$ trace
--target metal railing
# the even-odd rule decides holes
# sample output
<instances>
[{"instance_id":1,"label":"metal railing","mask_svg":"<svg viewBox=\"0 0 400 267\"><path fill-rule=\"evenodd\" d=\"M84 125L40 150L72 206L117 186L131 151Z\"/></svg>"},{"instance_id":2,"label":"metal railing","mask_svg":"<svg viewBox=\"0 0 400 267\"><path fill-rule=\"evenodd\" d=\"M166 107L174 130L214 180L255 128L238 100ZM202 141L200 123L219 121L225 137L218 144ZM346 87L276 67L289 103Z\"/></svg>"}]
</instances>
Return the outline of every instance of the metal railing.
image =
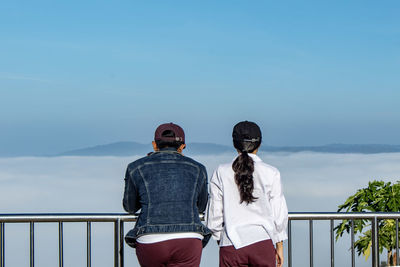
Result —
<instances>
[{"instance_id":1,"label":"metal railing","mask_svg":"<svg viewBox=\"0 0 400 267\"><path fill-rule=\"evenodd\" d=\"M321 220L330 221L330 266L335 267L334 224L334 220L349 220L351 223L350 231L351 249L351 266L355 267L355 235L354 220L367 220L371 221L371 231L372 245L371 249L372 259L372 267L379 267L379 243L378 232L379 220L388 219L393 219L396 223L396 255L399 255L399 237L398 239L400 213L372 213L368 212L362 213L319 213L321 212L303 213L295 212L289 214L288 233L288 266L292 267L292 221L300 220L309 222L309 242L310 260L309 258L310 267L314 267L313 242L313 222L316 220ZM399 265L399 257L396 257L396 265Z\"/></svg>"},{"instance_id":2,"label":"metal railing","mask_svg":"<svg viewBox=\"0 0 400 267\"><path fill-rule=\"evenodd\" d=\"M30 253L30 266L34 267L35 263L35 224L40 223L49 222L58 223L58 237L59 267L64 267L63 230L64 223L73 222L86 222L86 237L87 241L86 248L86 253L87 267L91 267L91 222L110 222L114 223L114 267L124 267L124 222L135 222L138 216L125 214L116 214L108 213L106 214L0 214L0 267L5 267L5 226L9 223L29 223L30 227ZM351 220L351 266L355 267L354 226L354 220L371 220L372 242L372 267L379 267L378 221L384 219L394 219L396 222L396 254L398 255L399 249L399 241L398 236L400 213L303 213L294 212L296 213L289 213L288 236L288 267L292 267L292 256L293 252L292 243L292 221L308 221L309 225L309 261L310 267L314 267L313 228L314 230L313 221L320 220L330 221L330 266L335 267L334 224L335 220ZM399 264L398 256L395 264Z\"/></svg>"},{"instance_id":3,"label":"metal railing","mask_svg":"<svg viewBox=\"0 0 400 267\"><path fill-rule=\"evenodd\" d=\"M58 223L58 237L59 267L64 267L63 230L63 226L65 222L86 222L87 226L86 229L87 249L86 253L87 267L91 267L91 222L110 222L114 223L114 267L124 267L124 252L123 248L124 236L124 222L129 222L136 221L137 215L117 214L106 213L108 214L0 214L0 267L5 267L5 225L8 223L30 223L30 267L35 267L34 247L35 249L34 228L35 224L49 222Z\"/></svg>"}]
</instances>

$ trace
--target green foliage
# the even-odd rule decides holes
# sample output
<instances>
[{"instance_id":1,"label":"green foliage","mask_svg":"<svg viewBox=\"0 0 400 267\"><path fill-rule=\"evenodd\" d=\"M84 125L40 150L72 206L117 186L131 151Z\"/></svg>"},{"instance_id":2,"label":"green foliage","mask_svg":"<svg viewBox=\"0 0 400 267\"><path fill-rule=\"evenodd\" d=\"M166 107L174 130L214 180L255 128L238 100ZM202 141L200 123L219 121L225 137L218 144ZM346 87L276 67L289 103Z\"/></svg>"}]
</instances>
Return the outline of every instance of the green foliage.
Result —
<instances>
[{"instance_id":1,"label":"green foliage","mask_svg":"<svg viewBox=\"0 0 400 267\"><path fill-rule=\"evenodd\" d=\"M398 212L400 209L400 183L398 182L393 184L390 182L386 183L382 181L373 181L368 183L368 187L359 190L353 195L348 198L343 205L338 206L338 212L342 211L349 212ZM395 248L396 242L396 227L395 220L379 220L379 249L381 253L384 247L390 253ZM365 228L370 226L370 222L367 220L354 220L354 230L355 234L359 233L360 237L355 243L355 248L359 255L363 254L367 259L369 255L372 242L371 237L371 230L363 231ZM344 220L335 228L336 232L336 240L346 232L349 233L351 229L351 221L347 220Z\"/></svg>"}]
</instances>

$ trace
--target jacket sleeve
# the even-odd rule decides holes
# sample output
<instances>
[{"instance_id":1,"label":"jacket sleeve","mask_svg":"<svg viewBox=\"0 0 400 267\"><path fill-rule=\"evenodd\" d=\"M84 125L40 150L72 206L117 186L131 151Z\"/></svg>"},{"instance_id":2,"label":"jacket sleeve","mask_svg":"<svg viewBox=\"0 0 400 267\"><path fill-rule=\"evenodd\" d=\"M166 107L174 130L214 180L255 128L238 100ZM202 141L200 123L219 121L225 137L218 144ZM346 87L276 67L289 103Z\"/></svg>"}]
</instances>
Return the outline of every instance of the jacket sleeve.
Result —
<instances>
[{"instance_id":1,"label":"jacket sleeve","mask_svg":"<svg viewBox=\"0 0 400 267\"><path fill-rule=\"evenodd\" d=\"M210 196L207 209L206 216L205 221L206 219L206 225L213 233L213 237L216 241L221 239L221 234L223 230L223 194L222 185L220 180L218 176L218 169L213 174L210 183Z\"/></svg>"},{"instance_id":2,"label":"jacket sleeve","mask_svg":"<svg viewBox=\"0 0 400 267\"><path fill-rule=\"evenodd\" d=\"M138 191L128 167L125 176L125 185L123 201L123 206L125 210L129 213L134 213L140 209L141 207L139 200L138 193L137 194Z\"/></svg>"},{"instance_id":3,"label":"jacket sleeve","mask_svg":"<svg viewBox=\"0 0 400 267\"><path fill-rule=\"evenodd\" d=\"M205 210L207 205L208 197L208 189L207 172L205 167L203 165L200 172L199 183L200 187L198 199L197 204L198 209L200 213L203 213Z\"/></svg>"},{"instance_id":4,"label":"jacket sleeve","mask_svg":"<svg viewBox=\"0 0 400 267\"><path fill-rule=\"evenodd\" d=\"M276 231L276 235L273 241L276 243L287 239L287 234L286 232L288 220L288 211L286 201L284 196L283 191L280 174L277 169L274 177L274 181L272 185L270 200L274 216L274 222Z\"/></svg>"}]
</instances>

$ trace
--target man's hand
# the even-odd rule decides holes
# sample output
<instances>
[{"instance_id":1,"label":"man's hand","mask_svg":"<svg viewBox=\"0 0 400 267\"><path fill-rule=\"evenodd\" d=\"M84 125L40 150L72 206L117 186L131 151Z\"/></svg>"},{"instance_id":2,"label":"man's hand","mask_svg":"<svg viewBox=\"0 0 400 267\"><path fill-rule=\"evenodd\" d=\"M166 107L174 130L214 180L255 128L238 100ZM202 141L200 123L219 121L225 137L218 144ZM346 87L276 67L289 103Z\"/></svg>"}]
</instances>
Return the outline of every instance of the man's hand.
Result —
<instances>
[{"instance_id":1,"label":"man's hand","mask_svg":"<svg viewBox=\"0 0 400 267\"><path fill-rule=\"evenodd\" d=\"M277 267L282 267L283 265L284 260L283 249L283 242L279 242L277 243L276 244L276 255Z\"/></svg>"}]
</instances>

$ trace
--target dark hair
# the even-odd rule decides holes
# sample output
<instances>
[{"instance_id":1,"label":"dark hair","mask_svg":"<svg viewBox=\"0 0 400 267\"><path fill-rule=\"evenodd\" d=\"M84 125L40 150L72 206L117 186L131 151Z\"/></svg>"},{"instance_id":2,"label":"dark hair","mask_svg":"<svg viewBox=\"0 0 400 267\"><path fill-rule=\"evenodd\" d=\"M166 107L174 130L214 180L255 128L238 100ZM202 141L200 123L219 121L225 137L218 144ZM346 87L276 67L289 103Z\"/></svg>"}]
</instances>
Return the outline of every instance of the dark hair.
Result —
<instances>
[{"instance_id":1,"label":"dark hair","mask_svg":"<svg viewBox=\"0 0 400 267\"><path fill-rule=\"evenodd\" d=\"M156 143L158 148L161 149L168 147L173 147L173 148L177 149L184 143L180 141L170 140L155 140ZM169 137L173 138L175 137L175 133L173 131L169 130L165 130L161 135L163 137Z\"/></svg>"},{"instance_id":2,"label":"dark hair","mask_svg":"<svg viewBox=\"0 0 400 267\"><path fill-rule=\"evenodd\" d=\"M253 183L254 162L252 158L247 154L253 152L261 145L261 140L255 142L241 141L237 140L233 140L233 144L236 149L240 151L240 155L236 158L232 165L232 167L235 173L235 181L238 187L240 195L241 203L245 202L249 204L256 201L257 198L253 196L254 182Z\"/></svg>"}]
</instances>

